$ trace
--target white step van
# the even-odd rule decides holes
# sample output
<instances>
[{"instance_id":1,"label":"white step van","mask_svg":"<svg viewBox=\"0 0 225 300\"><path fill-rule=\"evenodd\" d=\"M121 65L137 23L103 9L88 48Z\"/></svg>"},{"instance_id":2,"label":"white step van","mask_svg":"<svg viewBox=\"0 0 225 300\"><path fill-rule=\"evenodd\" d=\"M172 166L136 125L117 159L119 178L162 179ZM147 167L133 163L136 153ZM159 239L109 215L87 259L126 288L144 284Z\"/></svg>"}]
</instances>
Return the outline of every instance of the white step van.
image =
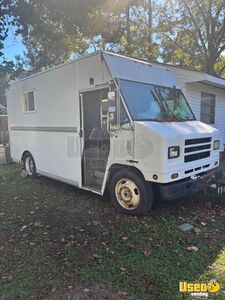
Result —
<instances>
[{"instance_id":1,"label":"white step van","mask_svg":"<svg viewBox=\"0 0 225 300\"><path fill-rule=\"evenodd\" d=\"M215 171L219 164L220 134L218 130L201 122L197 121L174 76L168 69L145 62L106 52L98 52L11 83L7 95L9 119L11 152L14 161L22 161L28 177L40 174L102 195L109 186L112 203L119 211L133 215L144 215L151 209L153 201L177 199L198 191L204 186L213 183Z\"/></svg>"}]
</instances>

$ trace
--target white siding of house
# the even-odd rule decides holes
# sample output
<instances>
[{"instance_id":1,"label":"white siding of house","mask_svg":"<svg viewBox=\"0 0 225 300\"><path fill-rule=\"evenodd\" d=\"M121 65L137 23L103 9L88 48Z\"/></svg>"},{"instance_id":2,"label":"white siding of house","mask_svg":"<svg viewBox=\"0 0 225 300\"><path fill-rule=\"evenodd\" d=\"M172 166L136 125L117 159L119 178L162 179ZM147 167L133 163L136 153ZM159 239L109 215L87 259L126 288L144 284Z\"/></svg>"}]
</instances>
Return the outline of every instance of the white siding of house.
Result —
<instances>
[{"instance_id":1,"label":"white siding of house","mask_svg":"<svg viewBox=\"0 0 225 300\"><path fill-rule=\"evenodd\" d=\"M182 89L197 119L200 120L201 100L201 92L202 92L198 85L192 84L186 84Z\"/></svg>"},{"instance_id":2,"label":"white siding of house","mask_svg":"<svg viewBox=\"0 0 225 300\"><path fill-rule=\"evenodd\" d=\"M200 81L205 79L204 73L184 69L171 66L168 66L168 70L169 68L176 76L178 83L179 87L183 88L184 86L185 88L185 83L190 83L194 81Z\"/></svg>"},{"instance_id":3,"label":"white siding of house","mask_svg":"<svg viewBox=\"0 0 225 300\"><path fill-rule=\"evenodd\" d=\"M202 84L195 82L205 80L205 74L200 72L184 69L167 65L166 67L172 71L175 75L178 83L178 87L182 89L194 113L198 120L200 120L201 100L201 93L203 92L212 94L216 95L216 107L215 124L212 125L219 129L221 133L221 139L225 149L225 90L209 85Z\"/></svg>"},{"instance_id":4,"label":"white siding of house","mask_svg":"<svg viewBox=\"0 0 225 300\"><path fill-rule=\"evenodd\" d=\"M216 103L215 120L215 124L211 124L220 130L221 132L221 136L222 142L225 148L225 91L222 90L214 87L196 83L187 83L183 89L185 95L188 101L198 120L200 120L201 100L201 93L203 92L211 94L214 94L216 97Z\"/></svg>"}]
</instances>

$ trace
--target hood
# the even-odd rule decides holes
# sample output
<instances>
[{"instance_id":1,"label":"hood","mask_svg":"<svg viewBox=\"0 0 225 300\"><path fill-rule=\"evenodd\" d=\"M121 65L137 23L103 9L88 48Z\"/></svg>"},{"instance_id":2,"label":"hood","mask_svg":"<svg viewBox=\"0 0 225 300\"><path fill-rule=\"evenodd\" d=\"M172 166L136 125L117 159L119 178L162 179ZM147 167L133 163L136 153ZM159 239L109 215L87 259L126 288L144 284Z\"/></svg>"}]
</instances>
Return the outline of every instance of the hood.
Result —
<instances>
[{"instance_id":1,"label":"hood","mask_svg":"<svg viewBox=\"0 0 225 300\"><path fill-rule=\"evenodd\" d=\"M219 130L211 126L206 124L199 121L195 121L175 122L157 122L147 121L144 121L140 122L134 122L145 127L155 132L156 133L167 136L167 138L172 138L170 139L176 138L178 134L181 139L183 137L188 138L198 138L199 136L204 137L215 136L219 136Z\"/></svg>"}]
</instances>

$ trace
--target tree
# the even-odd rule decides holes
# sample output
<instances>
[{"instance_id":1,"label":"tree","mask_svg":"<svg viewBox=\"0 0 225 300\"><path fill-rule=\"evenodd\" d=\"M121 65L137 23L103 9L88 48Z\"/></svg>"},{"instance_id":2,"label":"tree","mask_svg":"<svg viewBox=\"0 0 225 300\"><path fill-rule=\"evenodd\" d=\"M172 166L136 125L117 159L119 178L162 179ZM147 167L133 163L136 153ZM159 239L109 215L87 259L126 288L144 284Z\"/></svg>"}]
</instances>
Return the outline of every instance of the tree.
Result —
<instances>
[{"instance_id":1,"label":"tree","mask_svg":"<svg viewBox=\"0 0 225 300\"><path fill-rule=\"evenodd\" d=\"M4 96L5 94L6 89L8 88L8 84L10 80L14 80L22 76L24 76L28 73L27 72L24 68L24 65L22 60L20 56L16 56L15 58L15 62L11 61L3 61L1 65L0 63L0 96Z\"/></svg>"},{"instance_id":2,"label":"tree","mask_svg":"<svg viewBox=\"0 0 225 300\"><path fill-rule=\"evenodd\" d=\"M117 1L105 1L103 5L99 6L98 9L89 15L90 23L88 35L89 35L92 46L95 50L100 49L112 51L134 57L137 57L145 59L156 59L159 54L159 46L153 41L152 34L154 30L152 19L152 15L156 10L156 4L152 5L152 1L138 0L121 1L115 0Z\"/></svg>"},{"instance_id":3,"label":"tree","mask_svg":"<svg viewBox=\"0 0 225 300\"><path fill-rule=\"evenodd\" d=\"M65 1L57 0L18 0L13 13L17 16L17 21L20 26L17 33L22 35L24 43L27 49L27 55L26 53L27 62L30 66L30 72L36 72L51 66L62 63L71 58L72 55L84 54L88 47L85 36L81 31L85 29L86 20L89 12L91 10L95 7L95 3L99 3L101 0L86 1L88 0L69 0Z\"/></svg>"},{"instance_id":4,"label":"tree","mask_svg":"<svg viewBox=\"0 0 225 300\"><path fill-rule=\"evenodd\" d=\"M219 70L219 62L223 62L222 56L225 49L225 0L166 0L160 7L160 13L159 30L161 33L162 49L162 56L165 62L173 63L183 65L191 66L209 73L212 74L220 74L224 69L224 63Z\"/></svg>"},{"instance_id":5,"label":"tree","mask_svg":"<svg viewBox=\"0 0 225 300\"><path fill-rule=\"evenodd\" d=\"M32 73L64 62L76 56L82 55L92 50L107 50L130 56L151 60L157 60L160 56L164 62L192 67L213 74L225 74L224 58L225 44L225 0L167 0L160 2L149 0L126 0L122 1L98 0L2 0L0 15L0 52L3 45L3 41L6 37L9 24L17 26L16 34L21 34L27 50L26 59Z\"/></svg>"},{"instance_id":6,"label":"tree","mask_svg":"<svg viewBox=\"0 0 225 300\"><path fill-rule=\"evenodd\" d=\"M152 4L152 0L131 0L121 1L117 0L113 1L107 0L68 0L64 1L60 0L14 0L11 14L17 27L16 34L21 34L25 45L27 49L26 59L32 73L64 62L75 56L84 54L91 49L95 50L104 49L135 57L150 59L156 59L159 54L159 48L152 38L153 27L152 16L156 6Z\"/></svg>"}]
</instances>

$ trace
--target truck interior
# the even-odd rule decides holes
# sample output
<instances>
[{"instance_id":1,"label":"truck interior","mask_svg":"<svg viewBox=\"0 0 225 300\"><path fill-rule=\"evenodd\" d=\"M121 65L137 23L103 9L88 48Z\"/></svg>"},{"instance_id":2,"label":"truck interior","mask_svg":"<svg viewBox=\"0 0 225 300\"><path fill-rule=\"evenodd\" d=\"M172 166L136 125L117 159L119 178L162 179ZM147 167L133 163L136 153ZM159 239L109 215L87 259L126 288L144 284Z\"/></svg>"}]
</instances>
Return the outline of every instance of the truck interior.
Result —
<instances>
[{"instance_id":1,"label":"truck interior","mask_svg":"<svg viewBox=\"0 0 225 300\"><path fill-rule=\"evenodd\" d=\"M108 89L102 89L82 93L81 101L82 109L82 125L83 131L82 135L83 139L82 171L82 176L83 186L90 188L93 190L100 191L102 186L110 149L110 139L108 130L107 125L107 120L108 110L106 106L108 94Z\"/></svg>"}]
</instances>

